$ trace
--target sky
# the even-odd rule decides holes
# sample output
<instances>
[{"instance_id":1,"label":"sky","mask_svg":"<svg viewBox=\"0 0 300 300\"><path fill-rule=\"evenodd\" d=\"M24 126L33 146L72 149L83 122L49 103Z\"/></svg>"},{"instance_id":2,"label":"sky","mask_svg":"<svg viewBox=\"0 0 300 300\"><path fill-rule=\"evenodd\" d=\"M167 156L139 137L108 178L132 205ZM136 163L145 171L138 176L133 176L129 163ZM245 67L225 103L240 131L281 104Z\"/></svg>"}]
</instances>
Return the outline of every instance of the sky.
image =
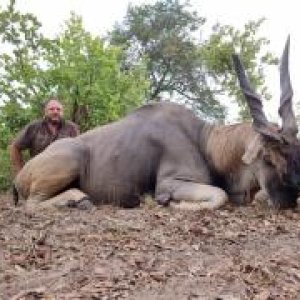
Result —
<instances>
[{"instance_id":1,"label":"sky","mask_svg":"<svg viewBox=\"0 0 300 300\"><path fill-rule=\"evenodd\" d=\"M269 0L228 0L224 1L220 0L190 0L193 9L197 10L199 14L207 19L207 28L216 23L232 25L237 28L242 28L243 25L250 20L257 20L262 17L267 18L260 30L260 35L269 39L270 43L268 50L280 57L287 35L291 34L290 68L291 78L294 91L294 102L300 101L300 85L297 86L296 77L300 78L300 19L299 10L296 6L298 1L292 0L279 1ZM62 29L65 20L69 18L71 10L82 17L85 28L94 34L104 35L109 30L110 30L116 21L121 22L126 13L129 2L135 5L139 5L143 3L154 3L154 0L111 0L107 1L101 0L53 0L49 1L37 0L16 0L17 7L22 11L30 12L37 16L42 24L42 29L45 34L49 36L54 35ZM267 69L267 84L270 92L273 96L273 101L265 104L265 111L267 116L273 121L277 121L277 112L279 97L279 75L277 67L271 67ZM8 0L0 0L0 4L3 8L8 2Z\"/></svg>"}]
</instances>

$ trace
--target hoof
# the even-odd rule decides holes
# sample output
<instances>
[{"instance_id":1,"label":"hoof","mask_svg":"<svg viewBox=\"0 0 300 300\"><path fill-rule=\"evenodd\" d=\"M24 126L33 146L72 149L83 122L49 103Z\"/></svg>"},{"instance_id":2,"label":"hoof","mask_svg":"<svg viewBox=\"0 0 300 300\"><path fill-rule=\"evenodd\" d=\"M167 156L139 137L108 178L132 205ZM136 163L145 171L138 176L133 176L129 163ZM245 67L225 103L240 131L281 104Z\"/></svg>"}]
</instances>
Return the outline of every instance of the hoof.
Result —
<instances>
[{"instance_id":1,"label":"hoof","mask_svg":"<svg viewBox=\"0 0 300 300\"><path fill-rule=\"evenodd\" d=\"M67 205L67 207L72 208L76 208L82 210L88 210L92 208L94 206L88 197L83 197L83 198L77 201L73 200L68 200Z\"/></svg>"},{"instance_id":2,"label":"hoof","mask_svg":"<svg viewBox=\"0 0 300 300\"><path fill-rule=\"evenodd\" d=\"M165 207L170 205L171 198L170 194L160 194L162 195L158 195L156 198L157 203L162 206L166 206Z\"/></svg>"}]
</instances>

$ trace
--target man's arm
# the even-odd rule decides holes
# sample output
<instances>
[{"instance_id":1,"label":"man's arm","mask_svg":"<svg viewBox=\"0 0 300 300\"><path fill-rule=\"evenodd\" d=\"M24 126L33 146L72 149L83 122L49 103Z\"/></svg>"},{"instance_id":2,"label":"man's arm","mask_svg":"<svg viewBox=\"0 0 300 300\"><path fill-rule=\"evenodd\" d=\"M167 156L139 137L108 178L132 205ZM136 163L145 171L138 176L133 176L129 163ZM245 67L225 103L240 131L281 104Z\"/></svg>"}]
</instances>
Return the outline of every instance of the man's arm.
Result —
<instances>
[{"instance_id":1,"label":"man's arm","mask_svg":"<svg viewBox=\"0 0 300 300\"><path fill-rule=\"evenodd\" d=\"M9 146L9 154L10 158L11 166L13 177L15 177L19 172L22 168L24 164L23 155L22 157L22 152L18 146L13 142Z\"/></svg>"},{"instance_id":2,"label":"man's arm","mask_svg":"<svg viewBox=\"0 0 300 300\"><path fill-rule=\"evenodd\" d=\"M11 168L13 176L15 177L22 168L24 166L24 162L23 158L22 151L31 147L32 136L34 135L34 130L36 122L32 122L28 124L18 133L18 134L16 138L12 141L8 148L9 149L9 153L11 165Z\"/></svg>"}]
</instances>

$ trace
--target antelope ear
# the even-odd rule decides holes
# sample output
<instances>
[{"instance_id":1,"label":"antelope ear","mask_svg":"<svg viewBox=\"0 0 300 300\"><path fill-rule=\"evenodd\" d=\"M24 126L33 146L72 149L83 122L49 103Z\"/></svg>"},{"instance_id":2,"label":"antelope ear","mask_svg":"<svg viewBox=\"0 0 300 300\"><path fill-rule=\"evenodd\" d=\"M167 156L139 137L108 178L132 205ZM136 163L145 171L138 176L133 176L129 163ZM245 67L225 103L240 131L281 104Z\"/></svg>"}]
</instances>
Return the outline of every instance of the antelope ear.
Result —
<instances>
[{"instance_id":1,"label":"antelope ear","mask_svg":"<svg viewBox=\"0 0 300 300\"><path fill-rule=\"evenodd\" d=\"M260 135L257 134L253 140L248 146L243 156L242 157L242 161L246 164L248 165L254 162L254 161L258 156L263 147L262 143L260 140Z\"/></svg>"}]
</instances>

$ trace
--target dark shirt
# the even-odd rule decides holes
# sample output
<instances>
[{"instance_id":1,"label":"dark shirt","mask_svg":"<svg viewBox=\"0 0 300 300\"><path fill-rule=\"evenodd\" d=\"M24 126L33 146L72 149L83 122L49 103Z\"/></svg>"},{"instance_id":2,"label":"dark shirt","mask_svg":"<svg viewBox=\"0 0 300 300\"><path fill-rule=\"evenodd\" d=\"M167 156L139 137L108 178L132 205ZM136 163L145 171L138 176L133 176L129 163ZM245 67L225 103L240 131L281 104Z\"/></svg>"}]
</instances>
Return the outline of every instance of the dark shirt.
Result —
<instances>
[{"instance_id":1,"label":"dark shirt","mask_svg":"<svg viewBox=\"0 0 300 300\"><path fill-rule=\"evenodd\" d=\"M51 132L45 119L34 121L25 126L25 127L19 134L15 139L14 144L21 150L29 149L30 157L35 156L41 152L49 145L53 142L58 139L69 137L75 137L80 133L76 124L70 121L63 120L59 126L57 131L55 134Z\"/></svg>"}]
</instances>

